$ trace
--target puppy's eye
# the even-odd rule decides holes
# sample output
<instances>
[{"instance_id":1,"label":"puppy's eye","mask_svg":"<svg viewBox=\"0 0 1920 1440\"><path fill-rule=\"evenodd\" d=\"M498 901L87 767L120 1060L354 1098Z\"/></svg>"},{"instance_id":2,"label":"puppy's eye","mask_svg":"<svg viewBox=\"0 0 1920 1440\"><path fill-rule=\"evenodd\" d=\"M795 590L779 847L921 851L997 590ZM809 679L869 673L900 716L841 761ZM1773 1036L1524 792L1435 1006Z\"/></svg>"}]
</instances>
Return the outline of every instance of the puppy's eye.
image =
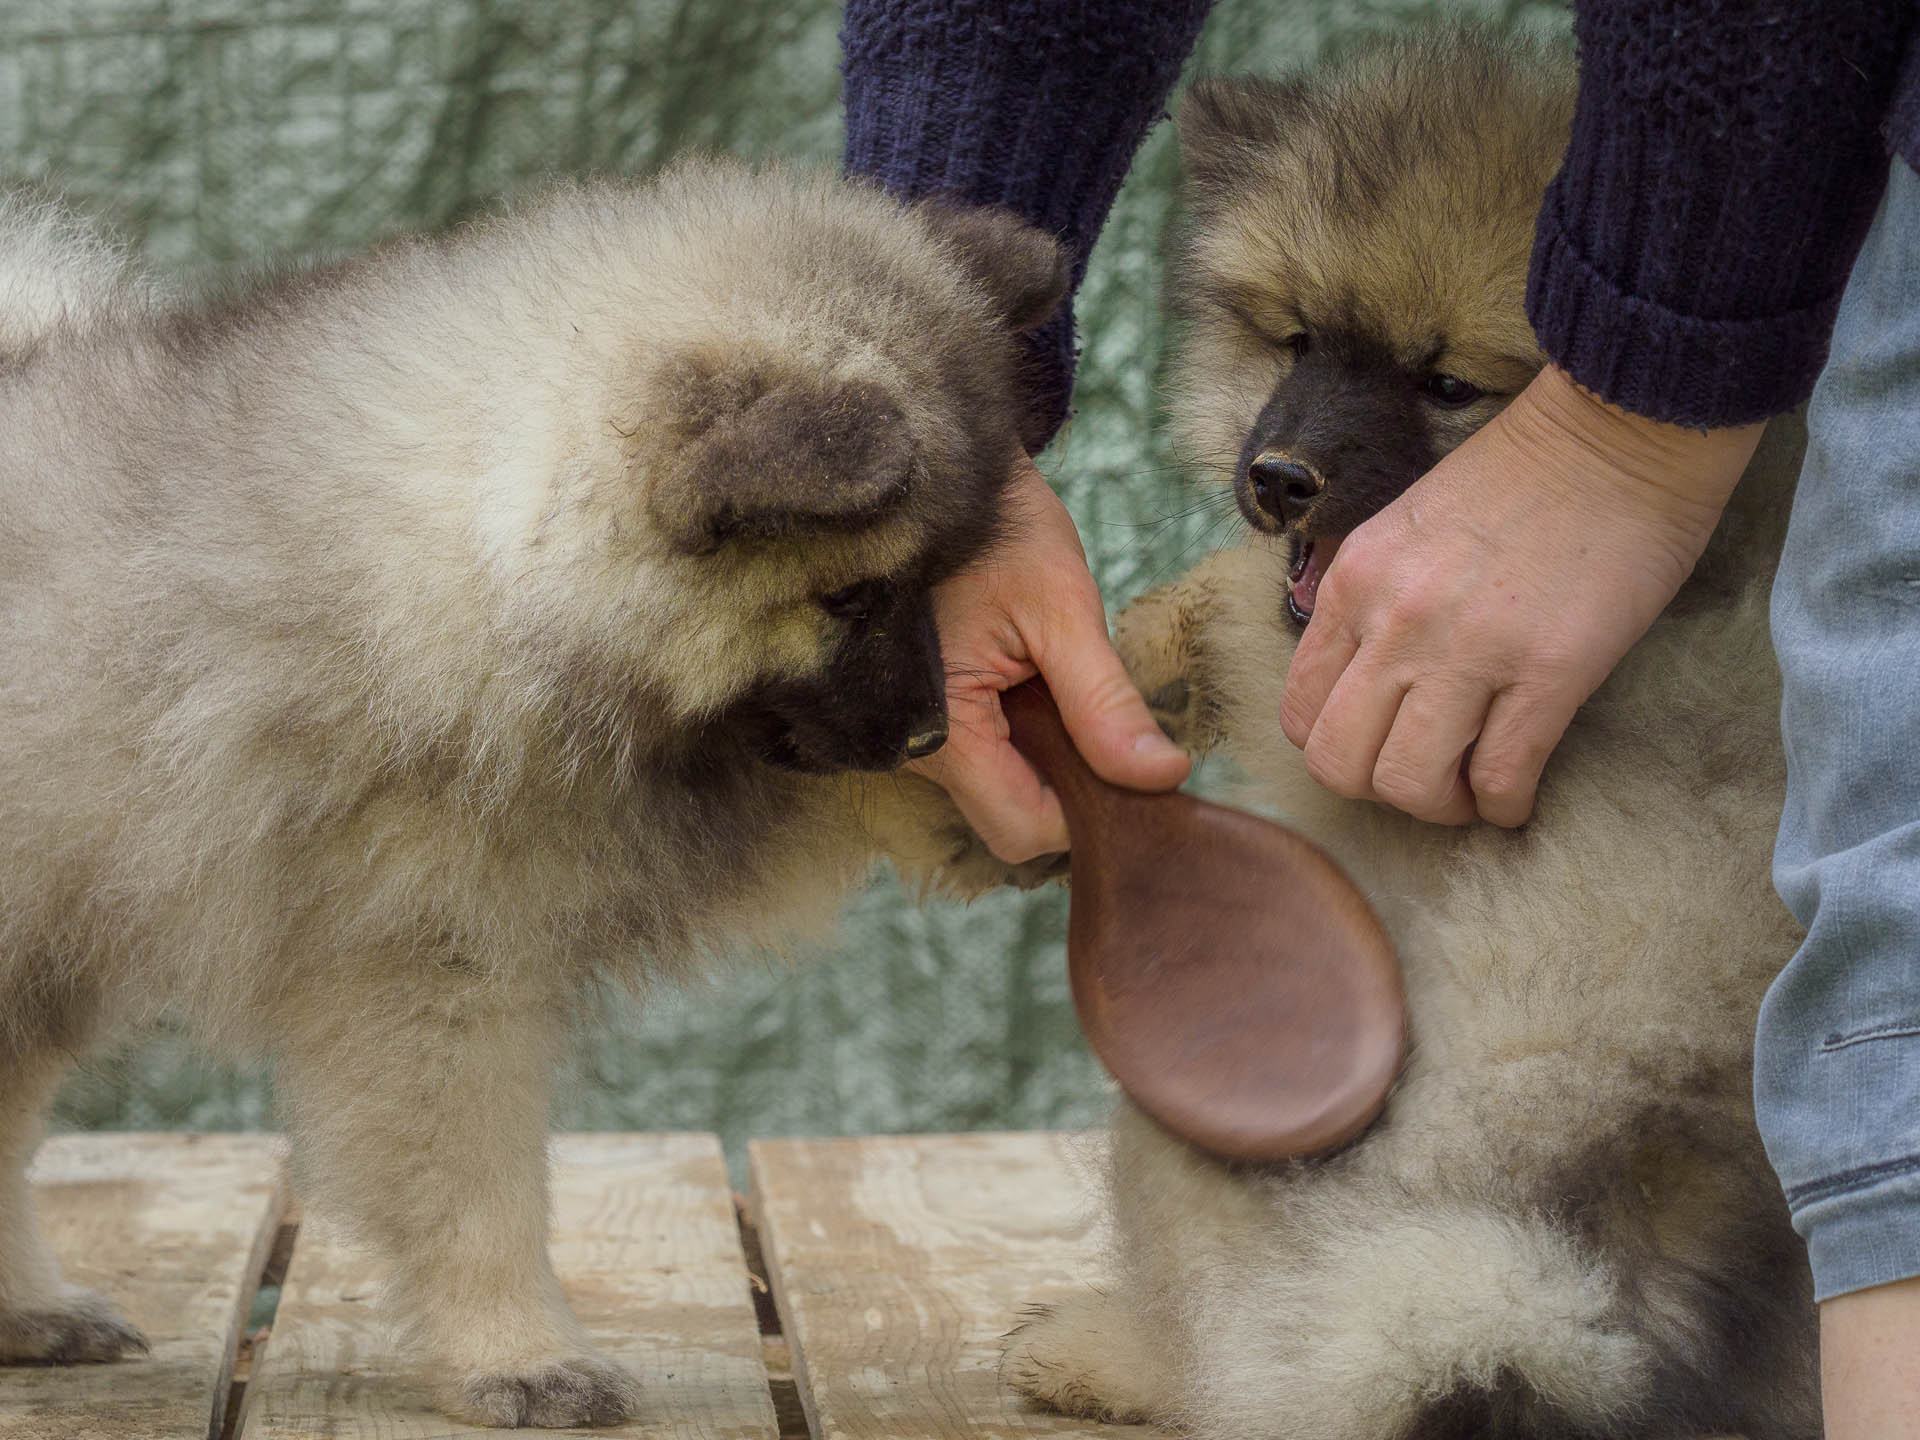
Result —
<instances>
[{"instance_id":1,"label":"puppy's eye","mask_svg":"<svg viewBox=\"0 0 1920 1440\"><path fill-rule=\"evenodd\" d=\"M834 618L856 622L868 619L883 599L884 589L880 583L865 580L819 597L817 604Z\"/></svg>"},{"instance_id":2,"label":"puppy's eye","mask_svg":"<svg viewBox=\"0 0 1920 1440\"><path fill-rule=\"evenodd\" d=\"M1485 392L1473 385L1456 377L1445 374L1434 374L1423 383L1422 390L1427 397L1443 405L1454 408L1463 407L1481 398Z\"/></svg>"},{"instance_id":3,"label":"puppy's eye","mask_svg":"<svg viewBox=\"0 0 1920 1440\"><path fill-rule=\"evenodd\" d=\"M1214 300L1249 336L1264 346L1289 353L1296 359L1306 354L1310 347L1310 337L1302 330L1282 336L1256 318L1252 311L1232 299L1216 296Z\"/></svg>"}]
</instances>

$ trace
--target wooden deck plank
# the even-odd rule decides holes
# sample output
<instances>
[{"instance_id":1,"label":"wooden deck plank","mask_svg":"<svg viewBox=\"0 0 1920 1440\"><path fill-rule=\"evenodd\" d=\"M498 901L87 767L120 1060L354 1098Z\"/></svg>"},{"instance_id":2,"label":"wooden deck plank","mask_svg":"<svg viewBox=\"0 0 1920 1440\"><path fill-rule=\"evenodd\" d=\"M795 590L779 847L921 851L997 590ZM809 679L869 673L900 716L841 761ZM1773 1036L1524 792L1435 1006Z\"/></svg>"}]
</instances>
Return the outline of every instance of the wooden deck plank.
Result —
<instances>
[{"instance_id":1,"label":"wooden deck plank","mask_svg":"<svg viewBox=\"0 0 1920 1440\"><path fill-rule=\"evenodd\" d=\"M1087 1175L1091 1140L1038 1133L753 1142L750 1149L756 1213L773 1287L815 1440L947 1440L1058 1434L1105 1434L1139 1439L1152 1431L1070 1419L1037 1409L1001 1385L997 1371L1000 1341L1024 1305L1066 1298L1098 1278L1102 1245Z\"/></svg>"},{"instance_id":2,"label":"wooden deck plank","mask_svg":"<svg viewBox=\"0 0 1920 1440\"><path fill-rule=\"evenodd\" d=\"M552 1255L568 1301L597 1344L639 1376L649 1404L641 1420L622 1429L548 1433L672 1437L676 1440L777 1440L778 1434L725 1167L718 1141L710 1135L557 1136L554 1146ZM373 1304L381 1274L372 1260L326 1236L309 1217L293 1256L269 1342L248 1386L242 1440L426 1440L499 1432L466 1428L431 1409L424 1380L395 1355Z\"/></svg>"},{"instance_id":3,"label":"wooden deck plank","mask_svg":"<svg viewBox=\"0 0 1920 1440\"><path fill-rule=\"evenodd\" d=\"M151 1354L109 1365L0 1368L0 1436L37 1440L204 1440L217 1435L244 1310L285 1203L278 1140L260 1135L86 1135L55 1136L42 1146L29 1172L43 1228L68 1280L103 1292L151 1341Z\"/></svg>"}]
</instances>

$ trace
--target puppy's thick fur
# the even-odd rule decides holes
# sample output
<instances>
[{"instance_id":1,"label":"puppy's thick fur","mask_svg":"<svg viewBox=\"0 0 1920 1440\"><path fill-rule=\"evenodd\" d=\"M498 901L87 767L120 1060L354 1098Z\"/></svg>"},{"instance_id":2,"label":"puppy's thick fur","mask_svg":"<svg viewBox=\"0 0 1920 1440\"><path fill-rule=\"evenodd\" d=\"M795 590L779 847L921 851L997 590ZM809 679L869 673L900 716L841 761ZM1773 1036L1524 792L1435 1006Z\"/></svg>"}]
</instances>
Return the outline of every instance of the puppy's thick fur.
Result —
<instances>
[{"instance_id":1,"label":"puppy's thick fur","mask_svg":"<svg viewBox=\"0 0 1920 1440\"><path fill-rule=\"evenodd\" d=\"M635 1412L633 1382L595 1353L562 1302L545 1253L545 1131L550 1067L595 982L669 975L717 949L781 941L816 923L883 849L915 878L999 877L931 787L885 773L944 736L944 679L928 590L992 540L1020 418L1016 332L1051 313L1067 273L1053 241L997 213L917 206L824 178L691 164L650 185L579 185L446 237L398 242L345 265L286 276L209 307L174 306L108 243L45 201L0 204L0 1195L0 1361L108 1361L141 1343L100 1298L64 1284L34 1225L22 1176L45 1106L68 1062L116 1028L172 1006L214 1047L271 1056L300 1188L393 1261L397 1314L458 1415L497 1425L613 1423Z\"/></svg>"},{"instance_id":2,"label":"puppy's thick fur","mask_svg":"<svg viewBox=\"0 0 1920 1440\"><path fill-rule=\"evenodd\" d=\"M1405 963L1412 1055L1380 1121L1342 1154L1268 1169L1215 1163L1126 1112L1114 1132L1109 1194L1117 1233L1115 1286L1038 1315L1009 1338L1005 1373L1028 1394L1073 1413L1163 1421L1218 1440L1440 1440L1444 1437L1809 1437L1819 1433L1810 1279L1751 1116L1750 1041L1762 992L1798 938L1768 879L1784 775L1765 605L1802 437L1792 419L1773 426L1706 556L1671 608L1578 715L1544 776L1534 820L1520 830L1438 828L1321 790L1277 724L1284 678L1327 551L1499 408L1542 364L1522 308L1533 218L1568 131L1572 80L1564 58L1468 34L1378 46L1334 70L1290 83L1218 82L1199 88L1180 116L1194 224L1181 275L1188 316L1179 417L1187 444L1234 488L1256 536L1132 607L1119 623L1122 653L1171 732L1198 750L1224 744L1276 807L1346 866L1382 913Z\"/></svg>"}]
</instances>

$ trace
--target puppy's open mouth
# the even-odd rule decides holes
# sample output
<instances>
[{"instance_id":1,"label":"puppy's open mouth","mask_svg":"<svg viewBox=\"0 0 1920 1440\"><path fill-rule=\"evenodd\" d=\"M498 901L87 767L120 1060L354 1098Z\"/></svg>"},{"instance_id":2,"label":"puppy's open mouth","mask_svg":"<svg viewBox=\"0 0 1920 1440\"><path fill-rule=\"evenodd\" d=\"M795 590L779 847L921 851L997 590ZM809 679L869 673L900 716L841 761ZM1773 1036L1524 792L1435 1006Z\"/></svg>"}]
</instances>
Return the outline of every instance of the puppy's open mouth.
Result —
<instances>
[{"instance_id":1,"label":"puppy's open mouth","mask_svg":"<svg viewBox=\"0 0 1920 1440\"><path fill-rule=\"evenodd\" d=\"M1322 579L1345 535L1310 537L1299 541L1289 570L1286 605L1289 616L1297 626L1304 628L1311 618Z\"/></svg>"}]
</instances>

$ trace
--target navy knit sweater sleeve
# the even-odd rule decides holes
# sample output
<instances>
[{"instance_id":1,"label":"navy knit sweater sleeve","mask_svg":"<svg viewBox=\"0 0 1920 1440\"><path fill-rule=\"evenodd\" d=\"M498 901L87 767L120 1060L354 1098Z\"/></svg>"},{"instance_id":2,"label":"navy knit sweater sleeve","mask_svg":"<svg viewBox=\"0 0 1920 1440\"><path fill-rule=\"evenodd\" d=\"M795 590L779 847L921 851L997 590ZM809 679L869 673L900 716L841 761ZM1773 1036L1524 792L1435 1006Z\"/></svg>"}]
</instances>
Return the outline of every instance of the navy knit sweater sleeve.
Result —
<instances>
[{"instance_id":1,"label":"navy knit sweater sleeve","mask_svg":"<svg viewBox=\"0 0 1920 1440\"><path fill-rule=\"evenodd\" d=\"M1888 174L1888 141L1910 158L1920 151L1920 62L1907 54L1916 6L1909 0L1580 0L1576 24L1582 74L1570 147L1539 216L1527 310L1545 351L1579 382L1622 408L1657 419L1703 428L1758 421L1806 399L1822 363L1842 290Z\"/></svg>"},{"instance_id":2,"label":"navy knit sweater sleeve","mask_svg":"<svg viewBox=\"0 0 1920 1440\"><path fill-rule=\"evenodd\" d=\"M970 203L1003 205L1061 238L1072 251L1075 288L1134 153L1157 118L1204 21L1211 0L848 0L842 32L847 171L876 178L904 199L939 193ZM1031 338L1037 395L1049 435L1065 419L1076 355L1071 301Z\"/></svg>"}]
</instances>

